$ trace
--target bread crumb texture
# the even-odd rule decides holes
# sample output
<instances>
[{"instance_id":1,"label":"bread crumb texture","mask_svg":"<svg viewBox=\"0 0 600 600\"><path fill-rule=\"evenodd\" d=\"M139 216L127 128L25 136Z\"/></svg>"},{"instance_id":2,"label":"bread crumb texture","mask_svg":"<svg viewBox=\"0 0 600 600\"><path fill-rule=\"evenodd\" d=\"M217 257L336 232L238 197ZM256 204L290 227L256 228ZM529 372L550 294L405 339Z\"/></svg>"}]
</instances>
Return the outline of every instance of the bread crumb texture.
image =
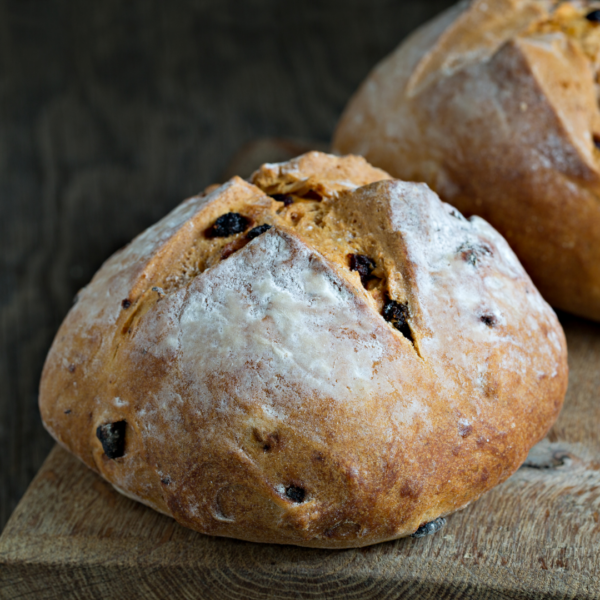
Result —
<instances>
[{"instance_id":1,"label":"bread crumb texture","mask_svg":"<svg viewBox=\"0 0 600 600\"><path fill-rule=\"evenodd\" d=\"M318 547L356 547L412 534L423 525L463 507L512 474L553 423L563 402L567 379L565 340L556 316L540 296L503 238L480 218L467 220L424 185L400 182L355 156L341 158L313 152L287 163L262 166L248 182L238 178L186 202L108 261L78 297L56 337L43 372L39 405L49 433L122 492L203 533L255 541Z\"/></svg>"},{"instance_id":2,"label":"bread crumb texture","mask_svg":"<svg viewBox=\"0 0 600 600\"><path fill-rule=\"evenodd\" d=\"M479 215L490 223L506 238L544 297L555 307L600 321L600 9L600 2L559 2L548 0L476 0L461 2L418 30L374 69L347 106L336 131L334 147L340 153L356 152L400 179L426 182L444 199L467 216Z\"/></svg>"}]
</instances>

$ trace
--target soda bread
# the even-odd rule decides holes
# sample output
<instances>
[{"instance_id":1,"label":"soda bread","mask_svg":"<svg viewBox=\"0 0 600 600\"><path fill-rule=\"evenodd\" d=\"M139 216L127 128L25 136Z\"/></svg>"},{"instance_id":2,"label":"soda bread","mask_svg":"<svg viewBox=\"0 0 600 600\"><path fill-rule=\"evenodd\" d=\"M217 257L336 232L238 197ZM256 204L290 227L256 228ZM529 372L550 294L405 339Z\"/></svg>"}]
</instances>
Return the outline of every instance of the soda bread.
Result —
<instances>
[{"instance_id":1,"label":"soda bread","mask_svg":"<svg viewBox=\"0 0 600 600\"><path fill-rule=\"evenodd\" d=\"M439 528L441 517L462 508L514 472L556 419L567 387L566 340L554 313L540 296L503 238L480 218L466 220L425 186L394 180L357 157L340 158L314 152L285 164L263 166L249 182L236 178L186 202L107 261L78 298L59 331L47 359L41 383L40 408L47 430L63 445L123 493L202 533L254 541L332 548L363 546L412 534L423 535Z\"/></svg>"},{"instance_id":2,"label":"soda bread","mask_svg":"<svg viewBox=\"0 0 600 600\"><path fill-rule=\"evenodd\" d=\"M348 105L338 127L333 146L340 152L362 154L373 164L404 180L425 181L444 199L468 216L476 214L490 222L509 242L541 293L553 306L600 321L600 111L597 103L600 59L600 3L557 2L542 0L478 0L460 3L419 30L375 68Z\"/></svg>"}]
</instances>

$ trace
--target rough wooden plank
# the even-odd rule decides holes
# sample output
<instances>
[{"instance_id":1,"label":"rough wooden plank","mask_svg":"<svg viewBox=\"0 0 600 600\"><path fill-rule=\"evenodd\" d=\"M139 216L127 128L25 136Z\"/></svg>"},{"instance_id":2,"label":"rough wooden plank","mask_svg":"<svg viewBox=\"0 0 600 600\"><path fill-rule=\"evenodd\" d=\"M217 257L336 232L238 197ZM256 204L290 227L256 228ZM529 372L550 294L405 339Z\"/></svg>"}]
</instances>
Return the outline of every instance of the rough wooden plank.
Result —
<instances>
[{"instance_id":1,"label":"rough wooden plank","mask_svg":"<svg viewBox=\"0 0 600 600\"><path fill-rule=\"evenodd\" d=\"M231 156L243 143L261 136L284 136L328 141L344 104L374 63L394 48L413 29L455 0L305 0L296 3L279 0L117 0L89 2L78 0L0 0L0 531L53 444L43 430L37 409L37 389L43 361L56 331L75 295L109 255L184 199L220 179Z\"/></svg>"},{"instance_id":2,"label":"rough wooden plank","mask_svg":"<svg viewBox=\"0 0 600 600\"><path fill-rule=\"evenodd\" d=\"M171 520L114 492L111 487L63 450L55 447L0 537L0 598L12 599L27 597L47 599L105 597L124 599L202 598L207 599L246 598L250 599L329 598L351 599L526 598L586 599L600 597L600 433L596 425L600 419L600 326L562 314L570 350L571 381L564 411L547 439L535 448L525 465L509 480L466 509L450 517L446 528L433 537L417 540L409 538L358 550L331 551L256 544L209 537L184 529Z\"/></svg>"}]
</instances>

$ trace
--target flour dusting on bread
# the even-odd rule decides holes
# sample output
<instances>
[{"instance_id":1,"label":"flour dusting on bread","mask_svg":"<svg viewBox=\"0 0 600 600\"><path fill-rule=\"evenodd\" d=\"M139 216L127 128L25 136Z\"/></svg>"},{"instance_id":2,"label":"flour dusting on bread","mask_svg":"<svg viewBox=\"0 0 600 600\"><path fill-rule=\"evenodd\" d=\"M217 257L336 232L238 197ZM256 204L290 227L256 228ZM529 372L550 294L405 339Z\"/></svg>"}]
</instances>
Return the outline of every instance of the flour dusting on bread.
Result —
<instances>
[{"instance_id":1,"label":"flour dusting on bread","mask_svg":"<svg viewBox=\"0 0 600 600\"><path fill-rule=\"evenodd\" d=\"M63 444L124 493L203 533L257 541L324 547L362 546L411 534L425 524L467 505L513 472L558 415L566 385L565 338L553 312L541 298L504 240L479 218L468 221L425 186L396 181L359 158L309 153L287 164L262 166L249 183L238 178L186 203L105 264L65 320L46 362L39 403L47 429Z\"/></svg>"}]
</instances>

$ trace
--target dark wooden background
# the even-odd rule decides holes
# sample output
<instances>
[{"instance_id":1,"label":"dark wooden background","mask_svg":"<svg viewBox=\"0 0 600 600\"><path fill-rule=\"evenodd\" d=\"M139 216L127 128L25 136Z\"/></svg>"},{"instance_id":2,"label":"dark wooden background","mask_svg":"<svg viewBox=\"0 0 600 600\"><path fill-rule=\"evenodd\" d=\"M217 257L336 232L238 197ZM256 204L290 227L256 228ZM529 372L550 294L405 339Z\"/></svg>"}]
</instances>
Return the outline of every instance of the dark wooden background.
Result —
<instances>
[{"instance_id":1,"label":"dark wooden background","mask_svg":"<svg viewBox=\"0 0 600 600\"><path fill-rule=\"evenodd\" d=\"M190 195L219 180L233 154L247 141L268 135L328 142L344 104L371 67L418 25L453 3L449 0L100 0L0 0L0 531L53 444L41 425L37 404L38 383L45 355L75 295L109 255Z\"/></svg>"}]
</instances>

